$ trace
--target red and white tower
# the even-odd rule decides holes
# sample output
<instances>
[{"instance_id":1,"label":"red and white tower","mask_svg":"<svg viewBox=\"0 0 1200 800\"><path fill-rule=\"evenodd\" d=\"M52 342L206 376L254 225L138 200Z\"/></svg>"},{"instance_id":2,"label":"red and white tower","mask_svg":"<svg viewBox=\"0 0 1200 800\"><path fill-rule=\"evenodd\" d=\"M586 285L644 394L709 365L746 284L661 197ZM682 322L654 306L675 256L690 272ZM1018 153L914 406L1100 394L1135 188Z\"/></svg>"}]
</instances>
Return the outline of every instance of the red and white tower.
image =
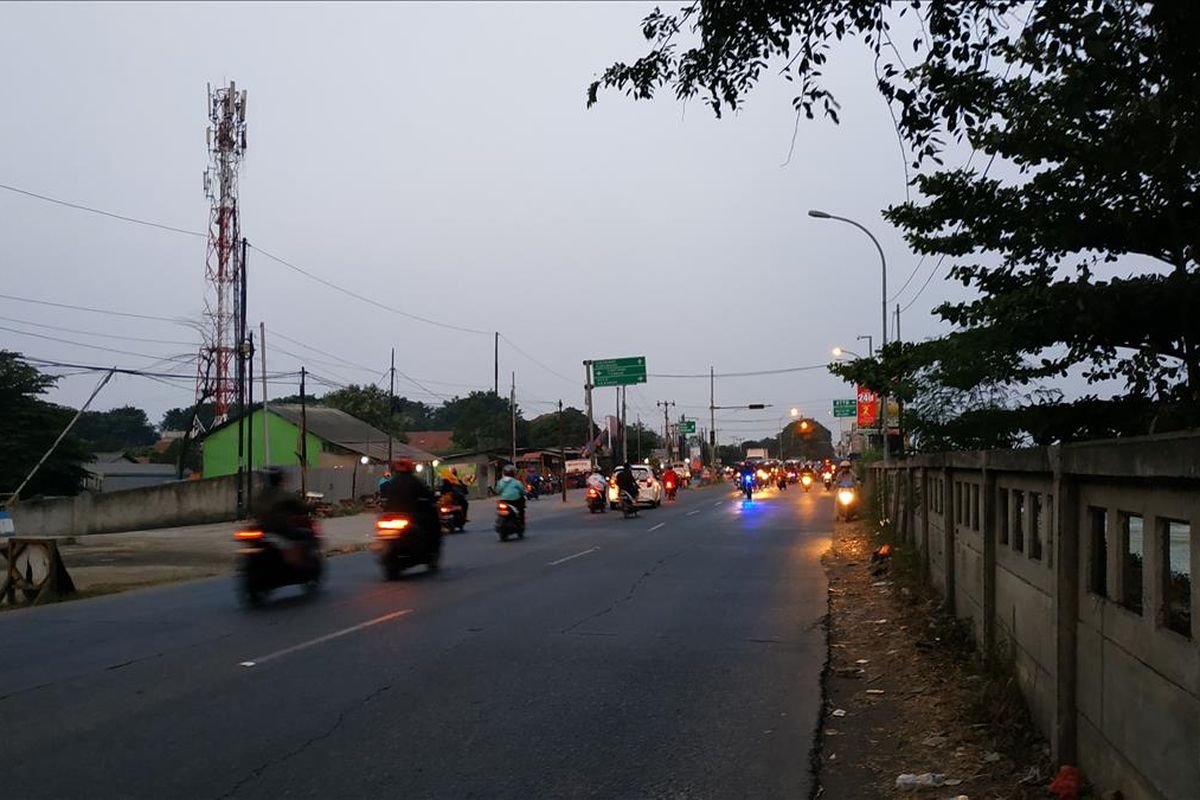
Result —
<instances>
[{"instance_id":1,"label":"red and white tower","mask_svg":"<svg viewBox=\"0 0 1200 800\"><path fill-rule=\"evenodd\" d=\"M235 370L236 351L244 332L238 330L241 313L242 256L239 244L241 236L238 206L238 172L246 146L245 125L246 92L237 90L232 80L228 86L214 90L210 85L208 91L210 125L207 130L209 164L204 175L204 187L211 204L206 261L206 278L205 315L207 319L197 372L197 403L211 399L215 407L214 425L226 421L237 394Z\"/></svg>"}]
</instances>

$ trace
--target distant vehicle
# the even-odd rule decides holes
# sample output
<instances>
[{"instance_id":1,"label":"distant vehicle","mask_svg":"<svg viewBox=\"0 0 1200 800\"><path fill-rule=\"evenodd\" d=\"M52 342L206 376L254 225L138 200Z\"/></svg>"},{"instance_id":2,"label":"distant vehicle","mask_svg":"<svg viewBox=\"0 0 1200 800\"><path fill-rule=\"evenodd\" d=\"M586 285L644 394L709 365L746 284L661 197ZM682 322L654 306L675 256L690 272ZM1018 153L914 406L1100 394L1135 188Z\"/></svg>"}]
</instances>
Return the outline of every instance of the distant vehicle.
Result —
<instances>
[{"instance_id":1,"label":"distant vehicle","mask_svg":"<svg viewBox=\"0 0 1200 800\"><path fill-rule=\"evenodd\" d=\"M748 461L764 461L768 459L769 455L767 449L763 448L747 448L746 459Z\"/></svg>"},{"instance_id":2,"label":"distant vehicle","mask_svg":"<svg viewBox=\"0 0 1200 800\"><path fill-rule=\"evenodd\" d=\"M661 505L663 496L663 487L648 465L632 465L632 471L638 483L638 495L636 499L637 504L657 507ZM619 507L620 495L617 485L616 478L617 474L623 470L623 465L615 468L609 482L608 497L610 508L615 510Z\"/></svg>"},{"instance_id":3,"label":"distant vehicle","mask_svg":"<svg viewBox=\"0 0 1200 800\"><path fill-rule=\"evenodd\" d=\"M692 471L689 462L685 461L671 462L671 467L680 479L682 486L688 486L692 478Z\"/></svg>"}]
</instances>

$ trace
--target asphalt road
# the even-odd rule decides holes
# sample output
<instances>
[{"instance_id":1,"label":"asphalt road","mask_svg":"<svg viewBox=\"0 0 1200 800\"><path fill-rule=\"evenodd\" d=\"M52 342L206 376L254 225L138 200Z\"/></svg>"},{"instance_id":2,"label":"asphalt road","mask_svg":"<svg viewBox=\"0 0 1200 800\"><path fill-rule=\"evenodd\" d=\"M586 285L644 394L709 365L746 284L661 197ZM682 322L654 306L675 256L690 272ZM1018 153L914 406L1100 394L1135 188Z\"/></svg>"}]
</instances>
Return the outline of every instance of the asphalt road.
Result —
<instances>
[{"instance_id":1,"label":"asphalt road","mask_svg":"<svg viewBox=\"0 0 1200 800\"><path fill-rule=\"evenodd\" d=\"M369 553L331 559L327 586L315 599L282 589L263 610L241 609L228 576L0 615L0 742L4 798L136 797L141 798L305 797L504 798L806 798L810 790L809 754L819 710L827 592L820 556L828 546L834 508L828 495L773 491L745 504L725 487L682 492L679 501L625 521L617 514L591 515L548 498L531 504L528 539L500 544L490 529L490 506L478 502L468 532L448 539L441 573L386 583Z\"/></svg>"}]
</instances>

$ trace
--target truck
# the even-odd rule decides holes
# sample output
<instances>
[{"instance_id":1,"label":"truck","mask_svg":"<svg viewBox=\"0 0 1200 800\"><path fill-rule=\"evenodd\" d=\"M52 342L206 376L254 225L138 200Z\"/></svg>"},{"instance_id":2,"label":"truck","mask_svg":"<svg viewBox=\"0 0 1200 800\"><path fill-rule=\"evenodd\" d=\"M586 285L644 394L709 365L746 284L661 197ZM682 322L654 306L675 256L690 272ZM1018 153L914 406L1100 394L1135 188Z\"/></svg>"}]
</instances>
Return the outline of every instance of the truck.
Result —
<instances>
[{"instance_id":1,"label":"truck","mask_svg":"<svg viewBox=\"0 0 1200 800\"><path fill-rule=\"evenodd\" d=\"M746 460L760 461L768 459L768 451L764 448L747 448L746 456Z\"/></svg>"}]
</instances>

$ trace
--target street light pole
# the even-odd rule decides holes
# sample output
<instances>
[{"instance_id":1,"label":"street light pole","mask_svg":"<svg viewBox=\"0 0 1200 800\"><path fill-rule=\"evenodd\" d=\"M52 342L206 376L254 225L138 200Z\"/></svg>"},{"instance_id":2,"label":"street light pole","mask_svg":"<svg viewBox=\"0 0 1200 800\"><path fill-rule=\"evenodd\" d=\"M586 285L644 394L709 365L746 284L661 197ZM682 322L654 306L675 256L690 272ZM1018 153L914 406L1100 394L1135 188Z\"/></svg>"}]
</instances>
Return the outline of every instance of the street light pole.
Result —
<instances>
[{"instance_id":1,"label":"street light pole","mask_svg":"<svg viewBox=\"0 0 1200 800\"><path fill-rule=\"evenodd\" d=\"M881 314L882 325L881 334L881 350L887 345L888 313L887 276L886 258L881 246L876 238L865 226L851 219L835 215L816 209L809 209L808 216L818 219L830 219L840 221L856 227L869 237L875 246L881 258L882 276L882 291ZM887 432L887 399L885 394L880 397L880 422L883 444L883 461L885 465L889 462Z\"/></svg>"}]
</instances>

